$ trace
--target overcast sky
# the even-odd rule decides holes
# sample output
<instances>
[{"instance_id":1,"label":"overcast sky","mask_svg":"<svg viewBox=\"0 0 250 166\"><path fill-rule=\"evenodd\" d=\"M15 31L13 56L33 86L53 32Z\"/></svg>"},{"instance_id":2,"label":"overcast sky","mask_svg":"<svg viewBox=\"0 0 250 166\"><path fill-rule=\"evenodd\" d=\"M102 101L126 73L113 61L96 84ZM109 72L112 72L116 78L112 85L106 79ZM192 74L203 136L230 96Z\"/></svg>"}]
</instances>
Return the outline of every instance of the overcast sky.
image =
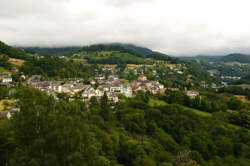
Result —
<instances>
[{"instance_id":1,"label":"overcast sky","mask_svg":"<svg viewBox=\"0 0 250 166\"><path fill-rule=\"evenodd\" d=\"M222 54L237 52L250 54L250 0L0 0L0 40L10 45L23 46L61 46L86 45L98 43L110 43L114 42L131 43L150 48L154 50L163 52L167 54L174 55Z\"/></svg>"}]
</instances>

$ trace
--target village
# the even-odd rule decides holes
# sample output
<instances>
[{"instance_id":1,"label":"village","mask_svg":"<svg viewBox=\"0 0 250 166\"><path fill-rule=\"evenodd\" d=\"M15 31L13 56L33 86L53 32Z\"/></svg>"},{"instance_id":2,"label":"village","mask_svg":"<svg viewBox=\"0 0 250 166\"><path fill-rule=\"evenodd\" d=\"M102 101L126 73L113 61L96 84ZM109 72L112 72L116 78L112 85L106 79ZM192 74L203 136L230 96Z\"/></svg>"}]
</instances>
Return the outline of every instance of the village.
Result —
<instances>
[{"instance_id":1,"label":"village","mask_svg":"<svg viewBox=\"0 0 250 166\"><path fill-rule=\"evenodd\" d=\"M179 88L167 87L159 82L160 76L155 74L157 74L156 70L152 70L153 75L158 79L151 80L147 78L146 74L144 74L142 68L146 67L145 66L139 65L128 65L124 72L128 74L132 71L136 76L133 80L128 80L123 78L119 78L118 71L114 66L107 65L105 66L101 66L102 73L97 72L96 76L86 80L82 78L49 79L41 75L33 75L29 76L25 75L21 72L14 66L11 70L11 74L0 74L0 85L8 87L15 87L20 83L24 86L30 86L45 92L50 95L57 99L61 98L62 96L70 101L77 99L82 101L86 104L87 108L91 102L91 98L95 97L99 102L104 94L106 94L108 99L111 103L117 103L121 98L125 97L129 98L134 96L136 92L141 91L148 92L155 95L160 94L165 94L165 90L179 91ZM10 118L13 113L20 109L14 107L10 109L2 109L0 117L5 117ZM166 67L173 71L176 74L182 75L185 70L185 65L184 67L180 66L168 65ZM189 90L185 89L185 94L192 99L194 99L197 97L201 97L198 91L194 90ZM15 80L14 75L18 75L19 83ZM147 66L144 70L151 68L153 66ZM166 73L162 72L161 74L163 75Z\"/></svg>"},{"instance_id":2,"label":"village","mask_svg":"<svg viewBox=\"0 0 250 166\"><path fill-rule=\"evenodd\" d=\"M86 81L82 78L67 78L60 80L49 80L45 79L42 75L33 75L28 77L23 74L20 75L20 79L22 80L22 84L36 88L42 91L44 91L58 99L58 94L63 94L69 98L69 100L73 100L76 98L82 99L86 104L90 103L91 97L95 96L99 100L106 93L107 97L110 102L119 102L119 96L123 95L128 98L133 96L136 92L140 90L146 92L148 91L152 94L164 94L166 89L175 91L180 89L174 88L166 87L157 80L149 80L144 73L137 73L137 68L133 66L128 66L126 72L130 70L134 71L137 76L138 80L128 80L119 78L118 76L112 67L103 66L102 68L103 72L110 72L111 75L98 74L93 78ZM0 84L6 86L13 86L14 81L12 76L2 75L0 73ZM192 98L199 96L199 92L192 90L186 90L186 95ZM12 71L12 75L19 72L17 68L13 66ZM173 70L177 70L173 65L167 66L167 67ZM177 71L177 73L182 74L181 71ZM153 70L153 74L157 73Z\"/></svg>"},{"instance_id":3,"label":"village","mask_svg":"<svg viewBox=\"0 0 250 166\"><path fill-rule=\"evenodd\" d=\"M26 83L31 86L40 89L41 91L45 91L49 94L57 98L57 94L62 93L66 94L73 101L74 96L78 96L86 102L90 101L91 97L95 96L99 100L105 93L110 101L114 102L118 102L119 98L119 95L123 95L127 97L132 97L133 93L140 90L144 91L148 91L154 94L162 94L166 91L163 85L157 81L146 80L148 78L144 75L139 75L138 80L134 80L130 82L126 81L128 80L120 79L116 75L111 75L107 78L103 75L99 75L93 78L95 79L89 81L89 84L83 84L83 78L71 78L65 79L61 81L41 81L43 77L39 75L35 75L27 79Z\"/></svg>"}]
</instances>

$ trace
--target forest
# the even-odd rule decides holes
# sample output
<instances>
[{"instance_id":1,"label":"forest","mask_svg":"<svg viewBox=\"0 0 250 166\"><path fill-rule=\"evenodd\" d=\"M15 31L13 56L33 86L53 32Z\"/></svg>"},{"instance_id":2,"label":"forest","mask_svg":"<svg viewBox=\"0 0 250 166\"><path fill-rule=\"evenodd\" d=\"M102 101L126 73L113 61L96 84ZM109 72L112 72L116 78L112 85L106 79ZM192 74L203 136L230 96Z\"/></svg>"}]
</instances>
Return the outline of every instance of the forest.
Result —
<instances>
[{"instance_id":1,"label":"forest","mask_svg":"<svg viewBox=\"0 0 250 166\"><path fill-rule=\"evenodd\" d=\"M0 120L0 139L1 165L22 166L34 166L41 165L45 166L58 165L62 166L67 165L78 166L89 165L98 166L115 165L154 166L158 165L163 166L180 165L184 166L205 165L209 166L216 165L236 165L247 166L250 161L250 135L249 130L242 128L237 129L229 127L223 115L219 116L219 112L209 117L200 116L187 110L182 106L178 104L169 104L162 106L150 106L146 104L152 96L151 95L140 91L133 99L123 98L123 101L114 105L108 102L105 94L102 98L99 104L95 98L92 98L92 103L87 109L83 102L77 100L70 102L63 99L58 101L39 90L23 87L15 94L20 101L21 110L11 120L3 119Z\"/></svg>"}]
</instances>

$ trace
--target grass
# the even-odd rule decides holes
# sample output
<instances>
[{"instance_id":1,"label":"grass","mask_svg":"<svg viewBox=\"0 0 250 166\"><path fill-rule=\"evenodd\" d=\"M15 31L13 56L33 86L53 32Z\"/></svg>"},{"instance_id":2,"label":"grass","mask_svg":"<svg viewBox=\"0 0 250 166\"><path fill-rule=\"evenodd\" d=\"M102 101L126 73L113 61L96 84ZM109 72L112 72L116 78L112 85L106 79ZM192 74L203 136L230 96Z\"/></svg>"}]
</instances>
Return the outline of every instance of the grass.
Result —
<instances>
[{"instance_id":1,"label":"grass","mask_svg":"<svg viewBox=\"0 0 250 166\"><path fill-rule=\"evenodd\" d=\"M192 108L183 106L181 107L184 107L184 110L193 112L194 113L200 116L205 117L212 117L212 114L207 112L205 112ZM164 101L155 99L150 99L148 103L148 104L150 107L165 106L169 104Z\"/></svg>"},{"instance_id":2,"label":"grass","mask_svg":"<svg viewBox=\"0 0 250 166\"><path fill-rule=\"evenodd\" d=\"M246 103L250 103L250 100L247 99L247 96L241 95L234 95L234 97L241 101Z\"/></svg>"},{"instance_id":3,"label":"grass","mask_svg":"<svg viewBox=\"0 0 250 166\"><path fill-rule=\"evenodd\" d=\"M0 73L4 73L9 71L1 67L0 68Z\"/></svg>"},{"instance_id":4,"label":"grass","mask_svg":"<svg viewBox=\"0 0 250 166\"><path fill-rule=\"evenodd\" d=\"M193 108L187 107L183 107L186 109L184 110L190 111L200 116L205 117L212 117L212 114L207 112L204 112Z\"/></svg>"},{"instance_id":5,"label":"grass","mask_svg":"<svg viewBox=\"0 0 250 166\"><path fill-rule=\"evenodd\" d=\"M242 85L238 85L244 88L250 88L250 84L240 84Z\"/></svg>"},{"instance_id":6,"label":"grass","mask_svg":"<svg viewBox=\"0 0 250 166\"><path fill-rule=\"evenodd\" d=\"M214 69L206 71L211 74L219 74L220 73L217 69Z\"/></svg>"},{"instance_id":7,"label":"grass","mask_svg":"<svg viewBox=\"0 0 250 166\"><path fill-rule=\"evenodd\" d=\"M13 58L9 58L9 62L14 65L18 66L22 66L23 65L25 61L20 59Z\"/></svg>"},{"instance_id":8,"label":"grass","mask_svg":"<svg viewBox=\"0 0 250 166\"><path fill-rule=\"evenodd\" d=\"M0 100L0 111L4 111L3 110L5 106L4 104L7 102L10 106L7 106L7 109L11 109L11 103L12 105L14 101L12 100Z\"/></svg>"},{"instance_id":9,"label":"grass","mask_svg":"<svg viewBox=\"0 0 250 166\"><path fill-rule=\"evenodd\" d=\"M154 99L150 99L148 103L148 104L150 107L161 106L165 106L169 104L164 101Z\"/></svg>"},{"instance_id":10,"label":"grass","mask_svg":"<svg viewBox=\"0 0 250 166\"><path fill-rule=\"evenodd\" d=\"M210 113L201 111L193 108L182 106L183 107L185 111L190 111L194 113L199 116L204 117L210 117L214 116ZM149 106L152 107L163 106L170 105L164 101L155 99L150 99L148 103ZM227 123L226 126L230 128L236 129L237 130L243 128L239 126L233 124ZM232 110L227 110L230 111ZM250 130L248 130L249 131L250 133Z\"/></svg>"}]
</instances>

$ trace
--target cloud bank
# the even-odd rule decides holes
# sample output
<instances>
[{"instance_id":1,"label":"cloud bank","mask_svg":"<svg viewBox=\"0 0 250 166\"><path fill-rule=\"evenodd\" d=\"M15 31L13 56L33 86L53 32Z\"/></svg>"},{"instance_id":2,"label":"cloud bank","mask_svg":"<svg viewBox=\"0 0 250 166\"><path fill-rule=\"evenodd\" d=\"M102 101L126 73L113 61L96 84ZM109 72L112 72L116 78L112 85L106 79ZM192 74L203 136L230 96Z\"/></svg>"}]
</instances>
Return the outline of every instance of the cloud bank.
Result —
<instances>
[{"instance_id":1,"label":"cloud bank","mask_svg":"<svg viewBox=\"0 0 250 166\"><path fill-rule=\"evenodd\" d=\"M172 55L187 55L210 54L215 55L235 52L246 53L250 54L250 22L248 21L250 0L210 0L208 1L202 0L110 0L9 0L0 0L0 40L11 45L24 46L79 46L100 43L110 43L114 42L131 43L146 47Z\"/></svg>"}]
</instances>

